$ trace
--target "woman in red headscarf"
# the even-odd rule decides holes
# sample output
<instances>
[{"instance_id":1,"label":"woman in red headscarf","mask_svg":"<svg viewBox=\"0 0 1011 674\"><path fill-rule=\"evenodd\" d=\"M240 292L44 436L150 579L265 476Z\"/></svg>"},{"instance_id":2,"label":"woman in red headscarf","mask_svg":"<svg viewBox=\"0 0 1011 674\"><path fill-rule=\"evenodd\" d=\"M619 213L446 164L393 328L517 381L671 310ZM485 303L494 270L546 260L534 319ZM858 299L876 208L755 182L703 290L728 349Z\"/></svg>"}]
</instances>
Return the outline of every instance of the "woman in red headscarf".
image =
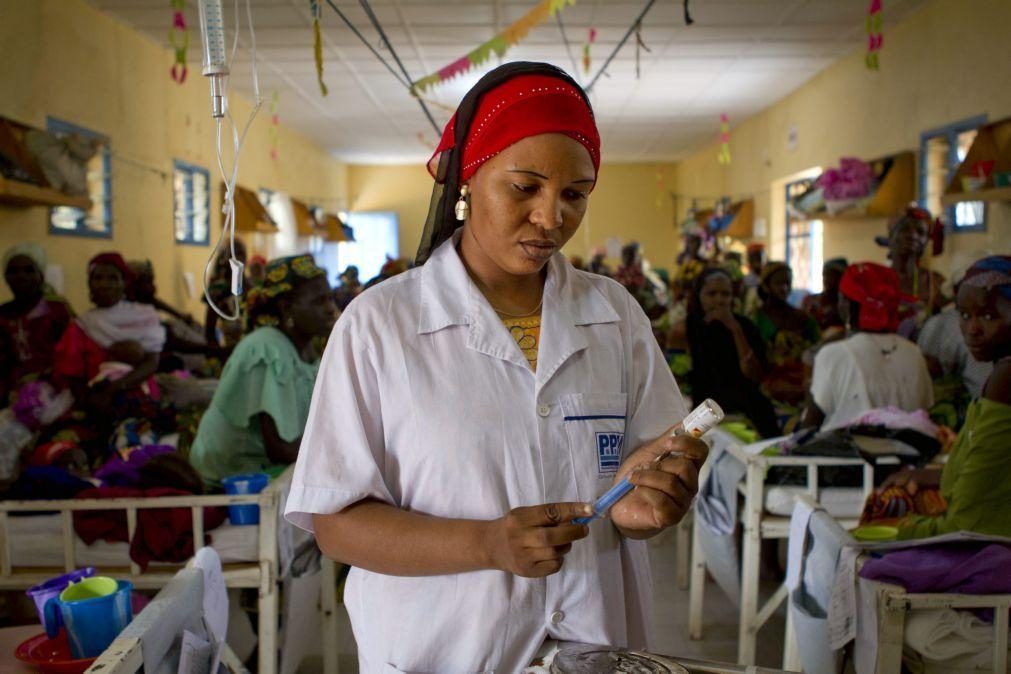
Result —
<instances>
[{"instance_id":1,"label":"woman in red headscarf","mask_svg":"<svg viewBox=\"0 0 1011 674\"><path fill-rule=\"evenodd\" d=\"M491 71L464 97L428 167L436 180L430 215L414 269L363 292L339 319L324 355L286 509L288 520L314 532L323 554L353 566L345 591L363 672L520 672L549 639L647 647L651 592L645 539L680 521L697 489L697 469L707 454L704 442L665 435L687 412L646 317L625 289L610 279L573 269L560 250L578 229L598 175L601 141L584 91L561 70L545 64L511 63ZM571 522L589 511L588 503L628 474L638 488L610 509L608 518L584 525ZM672 448L685 454L652 462Z\"/></svg>"},{"instance_id":2,"label":"woman in red headscarf","mask_svg":"<svg viewBox=\"0 0 1011 674\"><path fill-rule=\"evenodd\" d=\"M815 359L808 406L804 416L805 426L821 426L826 430L843 426L871 409L892 406L908 411L929 408L933 403L932 383L924 357L916 345L897 334L900 303L906 298L900 290L898 275L891 269L874 263L866 262L849 266L840 281L841 302L840 311L851 332L848 338L822 346Z\"/></svg>"}]
</instances>

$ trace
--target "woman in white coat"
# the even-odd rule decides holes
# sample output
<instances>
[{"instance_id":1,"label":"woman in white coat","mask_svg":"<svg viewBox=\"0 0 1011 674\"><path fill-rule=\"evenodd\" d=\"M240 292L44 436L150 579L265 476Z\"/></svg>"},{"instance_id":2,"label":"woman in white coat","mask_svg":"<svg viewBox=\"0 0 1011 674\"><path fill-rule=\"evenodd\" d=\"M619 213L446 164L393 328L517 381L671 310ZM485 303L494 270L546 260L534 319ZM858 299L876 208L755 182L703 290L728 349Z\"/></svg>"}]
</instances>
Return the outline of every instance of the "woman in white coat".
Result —
<instances>
[{"instance_id":1,"label":"woman in white coat","mask_svg":"<svg viewBox=\"0 0 1011 674\"><path fill-rule=\"evenodd\" d=\"M644 540L681 520L697 489L697 471L707 453L702 441L665 435L687 412L644 314L628 293L612 280L573 269L559 251L578 229L599 169L599 137L585 93L563 72L547 64L512 63L488 73L464 98L429 166L437 185L416 268L362 293L339 319L324 355L286 509L288 520L314 532L324 554L353 567L345 592L363 672L515 672L526 666L547 639L639 647L649 646L652 588ZM636 469L631 480L638 487L611 510L608 518L585 525L572 524L607 487ZM654 465L651 460L673 449L685 454Z\"/></svg>"}]
</instances>

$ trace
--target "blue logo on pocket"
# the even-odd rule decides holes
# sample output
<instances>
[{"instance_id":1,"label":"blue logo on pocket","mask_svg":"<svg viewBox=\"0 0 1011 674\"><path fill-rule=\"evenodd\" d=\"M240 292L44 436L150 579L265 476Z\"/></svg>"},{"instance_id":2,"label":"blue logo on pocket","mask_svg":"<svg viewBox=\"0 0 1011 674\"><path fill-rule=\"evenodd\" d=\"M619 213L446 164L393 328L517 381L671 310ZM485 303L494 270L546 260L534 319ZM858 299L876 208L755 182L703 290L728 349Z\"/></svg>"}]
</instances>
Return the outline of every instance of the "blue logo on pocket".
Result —
<instances>
[{"instance_id":1,"label":"blue logo on pocket","mask_svg":"<svg viewBox=\"0 0 1011 674\"><path fill-rule=\"evenodd\" d=\"M598 466L599 474L603 475L614 473L619 469L624 438L624 433L606 432L599 432L595 434L598 459Z\"/></svg>"}]
</instances>

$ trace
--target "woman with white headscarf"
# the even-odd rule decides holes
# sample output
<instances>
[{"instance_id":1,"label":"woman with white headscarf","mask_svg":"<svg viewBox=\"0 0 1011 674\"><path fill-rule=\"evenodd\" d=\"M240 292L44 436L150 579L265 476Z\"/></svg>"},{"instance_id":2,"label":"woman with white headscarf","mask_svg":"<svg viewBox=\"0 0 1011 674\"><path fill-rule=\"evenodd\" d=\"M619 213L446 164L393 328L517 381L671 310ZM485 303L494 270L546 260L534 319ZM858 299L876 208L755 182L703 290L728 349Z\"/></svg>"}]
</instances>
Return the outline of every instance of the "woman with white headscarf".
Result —
<instances>
[{"instance_id":1,"label":"woman with white headscarf","mask_svg":"<svg viewBox=\"0 0 1011 674\"><path fill-rule=\"evenodd\" d=\"M21 243L10 248L3 254L3 269L6 282L13 295L12 300L0 306L0 407L9 395L21 383L44 375L52 369L54 348L74 316L66 301L55 295L45 282L46 257L42 247L33 243Z\"/></svg>"}]
</instances>

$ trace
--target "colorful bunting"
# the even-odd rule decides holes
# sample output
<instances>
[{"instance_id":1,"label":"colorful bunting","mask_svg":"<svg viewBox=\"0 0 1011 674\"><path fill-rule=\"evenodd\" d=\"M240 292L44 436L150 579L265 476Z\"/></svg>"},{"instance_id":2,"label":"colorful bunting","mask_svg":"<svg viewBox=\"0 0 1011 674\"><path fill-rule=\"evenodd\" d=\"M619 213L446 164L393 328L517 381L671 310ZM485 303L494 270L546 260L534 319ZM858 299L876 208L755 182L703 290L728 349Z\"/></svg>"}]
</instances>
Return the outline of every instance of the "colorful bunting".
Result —
<instances>
[{"instance_id":1,"label":"colorful bunting","mask_svg":"<svg viewBox=\"0 0 1011 674\"><path fill-rule=\"evenodd\" d=\"M271 96L270 110L271 114L271 125L268 131L270 142L270 156L273 161L277 161L278 157L279 135L279 115L278 111L279 105L279 95L278 91L274 90Z\"/></svg>"},{"instance_id":2,"label":"colorful bunting","mask_svg":"<svg viewBox=\"0 0 1011 674\"><path fill-rule=\"evenodd\" d=\"M583 51L582 62L585 74L589 74L592 62L591 57L591 46L595 43L597 32L595 28L590 28L589 30L587 42L583 46Z\"/></svg>"},{"instance_id":3,"label":"colorful bunting","mask_svg":"<svg viewBox=\"0 0 1011 674\"><path fill-rule=\"evenodd\" d=\"M720 139L720 150L717 159L720 164L727 165L731 164L731 156L729 143L730 139L730 131L728 115L724 113L720 115L721 126Z\"/></svg>"},{"instance_id":4,"label":"colorful bunting","mask_svg":"<svg viewBox=\"0 0 1011 674\"><path fill-rule=\"evenodd\" d=\"M536 7L490 40L482 44L467 54L445 66L437 71L414 82L412 86L412 94L417 95L442 82L451 79L485 63L493 54L500 58L504 56L507 50L523 39L533 27L552 17L567 6L575 5L576 0L542 0Z\"/></svg>"},{"instance_id":5,"label":"colorful bunting","mask_svg":"<svg viewBox=\"0 0 1011 674\"><path fill-rule=\"evenodd\" d=\"M170 4L173 10L173 22L168 34L168 39L174 53L174 62L170 70L171 79L180 84L184 83L188 72L187 61L187 54L190 37L184 13L188 0L170 0Z\"/></svg>"},{"instance_id":6,"label":"colorful bunting","mask_svg":"<svg viewBox=\"0 0 1011 674\"><path fill-rule=\"evenodd\" d=\"M868 49L865 59L866 67L871 70L879 70L879 53L883 45L882 22L882 0L871 0L866 21L866 30L868 38Z\"/></svg>"},{"instance_id":7,"label":"colorful bunting","mask_svg":"<svg viewBox=\"0 0 1011 674\"><path fill-rule=\"evenodd\" d=\"M318 0L310 0L310 7L313 18L314 52L315 64L318 83L321 93L324 97L328 95L328 90L323 79L323 59L321 29L321 7Z\"/></svg>"}]
</instances>

